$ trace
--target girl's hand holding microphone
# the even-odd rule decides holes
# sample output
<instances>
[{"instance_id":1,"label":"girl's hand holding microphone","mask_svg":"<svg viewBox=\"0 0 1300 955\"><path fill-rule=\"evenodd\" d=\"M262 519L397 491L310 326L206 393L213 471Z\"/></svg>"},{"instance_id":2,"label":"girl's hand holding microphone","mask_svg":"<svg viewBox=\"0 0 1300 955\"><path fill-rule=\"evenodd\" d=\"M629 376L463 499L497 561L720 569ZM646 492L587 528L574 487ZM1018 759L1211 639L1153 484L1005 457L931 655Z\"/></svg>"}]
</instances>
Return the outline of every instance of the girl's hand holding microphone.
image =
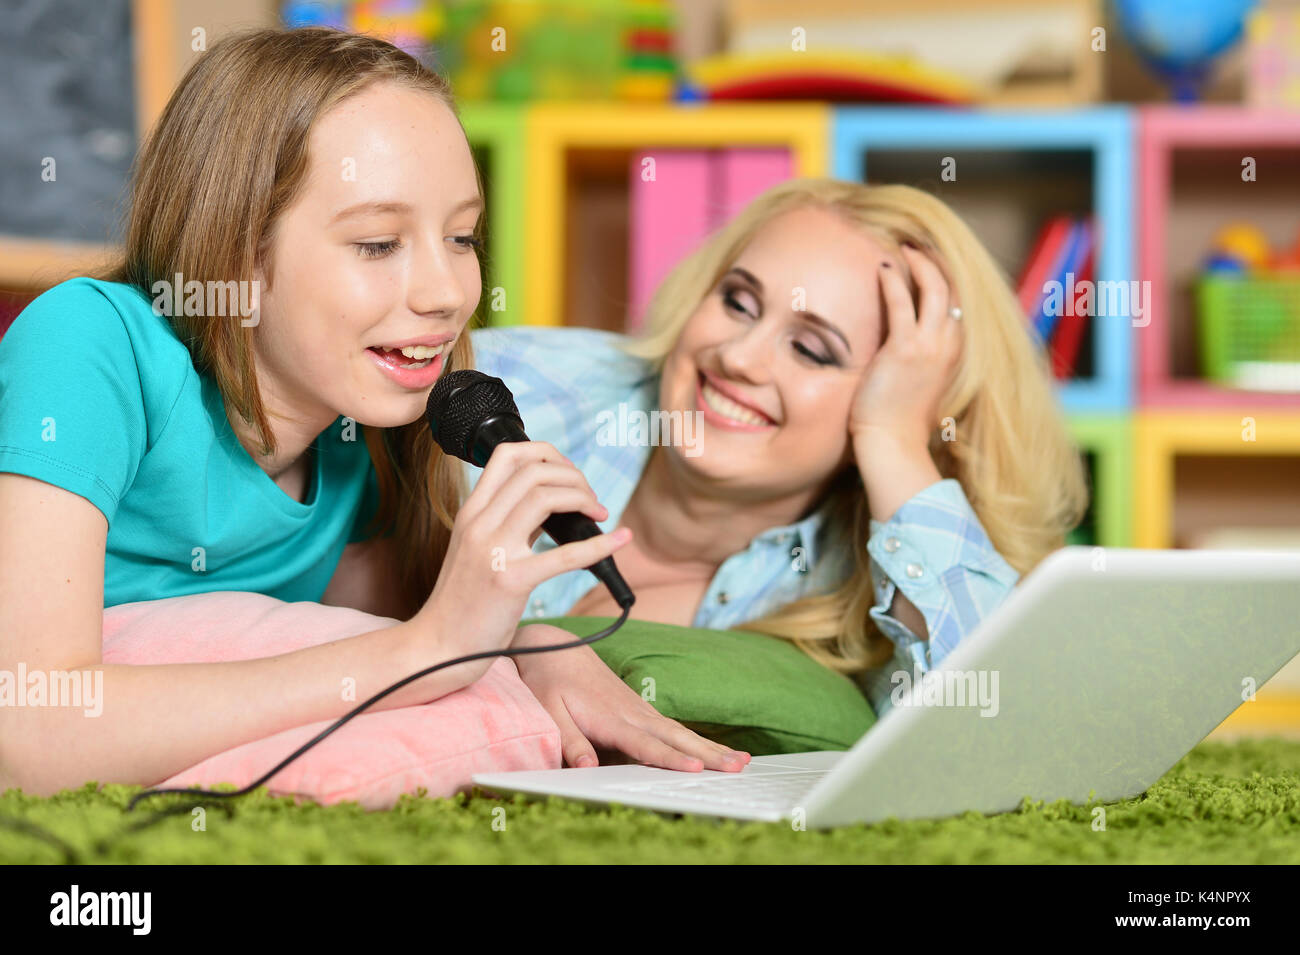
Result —
<instances>
[{"instance_id":1,"label":"girl's hand holding microphone","mask_svg":"<svg viewBox=\"0 0 1300 955\"><path fill-rule=\"evenodd\" d=\"M531 547L542 532L542 523L553 514L577 511L598 522L608 517L582 473L549 442L504 442L494 449L475 487L458 512L444 562L432 595L411 621L418 641L427 647L426 664L474 653L508 648L514 637L532 589L558 574L590 566L614 553L631 539L631 530L624 528L560 546L537 555ZM489 658L458 665L453 671L468 684L484 673L495 660Z\"/></svg>"}]
</instances>

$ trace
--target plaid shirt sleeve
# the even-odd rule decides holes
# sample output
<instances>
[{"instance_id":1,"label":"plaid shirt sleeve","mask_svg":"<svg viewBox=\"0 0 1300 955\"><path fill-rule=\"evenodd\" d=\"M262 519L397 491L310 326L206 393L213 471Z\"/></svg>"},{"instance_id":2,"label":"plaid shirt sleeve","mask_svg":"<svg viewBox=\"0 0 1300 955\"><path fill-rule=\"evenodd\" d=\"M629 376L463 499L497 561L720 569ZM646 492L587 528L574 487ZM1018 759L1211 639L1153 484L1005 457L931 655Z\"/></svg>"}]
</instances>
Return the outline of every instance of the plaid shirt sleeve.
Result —
<instances>
[{"instance_id":1,"label":"plaid shirt sleeve","mask_svg":"<svg viewBox=\"0 0 1300 955\"><path fill-rule=\"evenodd\" d=\"M864 673L859 680L880 717L889 706L894 671L925 672L941 662L974 627L1010 594L1020 575L997 553L956 479L944 479L922 490L902 505L886 523L871 519L868 546L877 601L870 611L871 618L895 646L894 657L883 666ZM917 608L925 621L929 639L922 639L888 613L898 590Z\"/></svg>"}]
</instances>

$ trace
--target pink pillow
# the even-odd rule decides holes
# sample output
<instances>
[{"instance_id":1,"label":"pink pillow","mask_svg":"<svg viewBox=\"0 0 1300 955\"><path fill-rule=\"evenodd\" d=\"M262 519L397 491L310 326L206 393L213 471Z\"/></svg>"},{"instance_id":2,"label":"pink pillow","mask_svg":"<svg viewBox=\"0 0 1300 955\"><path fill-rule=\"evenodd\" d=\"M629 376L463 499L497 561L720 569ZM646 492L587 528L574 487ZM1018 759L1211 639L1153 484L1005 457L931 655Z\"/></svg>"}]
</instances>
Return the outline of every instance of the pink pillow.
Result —
<instances>
[{"instance_id":1,"label":"pink pillow","mask_svg":"<svg viewBox=\"0 0 1300 955\"><path fill-rule=\"evenodd\" d=\"M272 793L302 796L323 804L354 800L367 809L391 808L401 794L424 789L430 797L446 797L471 786L471 776L478 772L560 768L560 734L554 722L519 677L512 660L497 659L483 677L470 686L424 705L361 714L274 776L267 785ZM104 611L103 659L105 663L146 664L231 661L276 655L380 629L397 621L355 610L305 602L288 603L258 593L216 592L118 605ZM332 723L333 719L291 729L220 752L156 785L208 787L221 781L244 787Z\"/></svg>"}]
</instances>

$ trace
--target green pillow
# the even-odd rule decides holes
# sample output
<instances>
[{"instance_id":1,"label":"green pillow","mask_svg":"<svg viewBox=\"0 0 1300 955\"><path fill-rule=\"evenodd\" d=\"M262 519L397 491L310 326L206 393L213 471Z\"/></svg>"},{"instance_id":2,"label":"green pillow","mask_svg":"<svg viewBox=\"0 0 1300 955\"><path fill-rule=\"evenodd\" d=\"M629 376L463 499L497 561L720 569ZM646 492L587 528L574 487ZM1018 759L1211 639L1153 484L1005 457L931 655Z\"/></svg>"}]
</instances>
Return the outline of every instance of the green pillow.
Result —
<instances>
[{"instance_id":1,"label":"green pillow","mask_svg":"<svg viewBox=\"0 0 1300 955\"><path fill-rule=\"evenodd\" d=\"M618 631L590 646L626 684L648 699L660 713L721 744L757 755L848 749L872 726L876 718L870 704L850 678L821 666L790 643L760 633L692 628L630 619ZM582 637L598 632L617 618L576 616L524 620L553 625Z\"/></svg>"}]
</instances>

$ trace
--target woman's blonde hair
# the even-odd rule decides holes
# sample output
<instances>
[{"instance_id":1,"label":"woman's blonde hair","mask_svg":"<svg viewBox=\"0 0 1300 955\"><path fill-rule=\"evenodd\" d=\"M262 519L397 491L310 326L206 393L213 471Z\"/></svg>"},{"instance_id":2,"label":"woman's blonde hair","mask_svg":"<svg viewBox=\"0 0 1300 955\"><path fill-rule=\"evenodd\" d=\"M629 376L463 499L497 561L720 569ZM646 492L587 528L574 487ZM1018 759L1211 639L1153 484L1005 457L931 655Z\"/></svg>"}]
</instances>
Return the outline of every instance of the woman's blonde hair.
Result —
<instances>
[{"instance_id":1,"label":"woman's blonde hair","mask_svg":"<svg viewBox=\"0 0 1300 955\"><path fill-rule=\"evenodd\" d=\"M377 38L320 28L255 30L232 34L214 43L185 74L135 159L123 257L98 277L132 284L151 297L154 283L182 274L185 281L252 282L258 265L272 281L271 249L277 221L299 196L309 168L309 139L316 121L340 102L381 81L429 93L456 113L447 81L398 48ZM380 502L369 533L394 532L399 553L422 555L420 560L402 561L402 586L408 616L429 597L450 538L450 529L464 489L461 462L445 457L422 420L397 429L365 428L365 440L377 474ZM168 318L201 373L212 376L226 402L259 437L262 454L273 454L276 445L255 376L251 328L238 320L178 314ZM446 361L444 373L473 366L470 335L462 334Z\"/></svg>"},{"instance_id":2,"label":"woman's blonde hair","mask_svg":"<svg viewBox=\"0 0 1300 955\"><path fill-rule=\"evenodd\" d=\"M763 193L677 266L661 284L649 304L643 333L623 347L660 371L689 319L759 230L778 215L808 206L832 212L871 236L888 254L899 257L899 245L909 241L935 260L944 271L963 310L964 344L956 373L940 404L940 419L955 419L955 440L943 441L937 424L929 448L943 477L957 479L999 554L1022 576L1064 542L1066 532L1078 524L1087 509L1088 490L1083 465L1053 394L1046 357L1030 338L1018 301L1000 268L967 226L946 204L925 192L904 185L871 185L823 179L790 180ZM824 665L849 673L884 664L892 653L892 643L874 627L868 612L875 602L867 548L870 507L854 464L826 492L828 546L846 548L853 554L853 570L833 592L805 597L735 627L765 633L791 641Z\"/></svg>"}]
</instances>

